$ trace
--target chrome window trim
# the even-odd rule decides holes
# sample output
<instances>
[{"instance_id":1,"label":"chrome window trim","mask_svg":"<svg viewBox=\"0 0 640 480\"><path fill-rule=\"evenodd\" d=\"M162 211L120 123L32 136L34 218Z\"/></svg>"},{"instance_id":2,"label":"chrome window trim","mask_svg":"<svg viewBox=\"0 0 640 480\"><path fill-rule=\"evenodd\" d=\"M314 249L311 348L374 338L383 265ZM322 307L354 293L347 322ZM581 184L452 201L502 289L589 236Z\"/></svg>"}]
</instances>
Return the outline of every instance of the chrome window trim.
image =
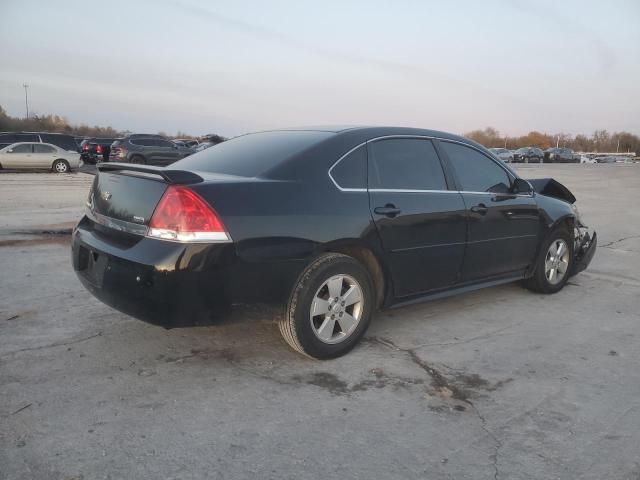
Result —
<instances>
[{"instance_id":1,"label":"chrome window trim","mask_svg":"<svg viewBox=\"0 0 640 480\"><path fill-rule=\"evenodd\" d=\"M344 188L340 186L331 174L331 171L346 157L354 151L361 147L365 146L369 143L385 139L402 138L412 138L450 142L462 145L472 149L485 156L505 172L510 179L520 178L503 165L501 161L487 156L486 153L474 146L461 141L436 136L403 134L395 134L376 137L365 141L353 147L332 164L327 173L330 179L339 191L346 192L395 192L418 193L450 193L450 192L495 195L509 195L521 197L534 197L534 192L532 188L532 194L510 194L490 192L480 192L449 190L422 190L400 189L380 189L358 188Z\"/></svg>"}]
</instances>

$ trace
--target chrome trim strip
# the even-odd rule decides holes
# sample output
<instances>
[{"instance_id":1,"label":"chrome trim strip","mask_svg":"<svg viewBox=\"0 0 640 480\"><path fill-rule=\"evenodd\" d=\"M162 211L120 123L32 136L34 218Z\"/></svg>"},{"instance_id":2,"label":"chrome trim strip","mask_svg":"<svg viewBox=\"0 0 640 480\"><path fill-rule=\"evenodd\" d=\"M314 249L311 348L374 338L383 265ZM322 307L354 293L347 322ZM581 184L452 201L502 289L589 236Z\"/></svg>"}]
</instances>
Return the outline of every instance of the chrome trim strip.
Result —
<instances>
[{"instance_id":1,"label":"chrome trim strip","mask_svg":"<svg viewBox=\"0 0 640 480\"><path fill-rule=\"evenodd\" d=\"M462 145L472 149L483 155L492 161L508 174L510 179L519 178L498 159L487 156L485 152L470 144L456 140L434 136L403 134L396 134L377 137L367 140L353 147L332 164L328 171L328 175L331 180L338 190L345 192L389 191L422 192L453 192L453 190L445 190L441 191L431 190L403 190L381 189L353 188L344 188L339 185L332 176L331 172L334 167L348 155L359 148L369 143L381 140L395 138L413 138L435 140L454 143ZM485 192L458 191L458 193L468 193L491 194L495 195L497 193ZM519 196L534 197L533 190L532 193L527 195L515 194L515 196Z\"/></svg>"},{"instance_id":2,"label":"chrome trim strip","mask_svg":"<svg viewBox=\"0 0 640 480\"><path fill-rule=\"evenodd\" d=\"M145 236L148 230L147 226L108 217L96 212L87 206L86 213L89 218L96 223L112 229L136 235Z\"/></svg>"},{"instance_id":3,"label":"chrome trim strip","mask_svg":"<svg viewBox=\"0 0 640 480\"><path fill-rule=\"evenodd\" d=\"M353 152L364 145L368 142L364 142L354 147L341 156L337 161L332 164L328 171L328 175L331 180L336 187L341 191L346 192L367 192L367 188L344 188L339 185L336 181L331 174L331 172L336 165L346 157Z\"/></svg>"},{"instance_id":4,"label":"chrome trim strip","mask_svg":"<svg viewBox=\"0 0 640 480\"><path fill-rule=\"evenodd\" d=\"M461 193L455 190L431 190L409 189L369 189L369 192L382 192L405 193L442 193L440 194L449 193Z\"/></svg>"}]
</instances>

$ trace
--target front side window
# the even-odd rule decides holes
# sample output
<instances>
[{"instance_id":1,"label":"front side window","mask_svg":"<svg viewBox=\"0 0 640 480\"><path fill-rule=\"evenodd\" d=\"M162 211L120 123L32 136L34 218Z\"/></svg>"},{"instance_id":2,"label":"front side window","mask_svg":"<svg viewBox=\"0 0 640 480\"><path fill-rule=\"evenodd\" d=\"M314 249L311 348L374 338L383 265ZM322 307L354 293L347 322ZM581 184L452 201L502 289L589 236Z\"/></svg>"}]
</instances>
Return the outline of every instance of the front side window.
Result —
<instances>
[{"instance_id":1,"label":"front side window","mask_svg":"<svg viewBox=\"0 0 640 480\"><path fill-rule=\"evenodd\" d=\"M482 192L505 193L509 192L511 183L508 175L505 170L488 157L476 150L467 146L455 143L445 141L441 141L440 145L446 153L450 162L454 168L461 185L462 190L470 192Z\"/></svg>"},{"instance_id":2,"label":"front side window","mask_svg":"<svg viewBox=\"0 0 640 480\"><path fill-rule=\"evenodd\" d=\"M30 144L20 144L12 148L10 153L31 153L32 151L32 145Z\"/></svg>"},{"instance_id":3,"label":"front side window","mask_svg":"<svg viewBox=\"0 0 640 480\"><path fill-rule=\"evenodd\" d=\"M37 153L55 153L56 150L52 147L48 145L40 144L35 144L34 147L34 152Z\"/></svg>"},{"instance_id":4,"label":"front side window","mask_svg":"<svg viewBox=\"0 0 640 480\"><path fill-rule=\"evenodd\" d=\"M439 158L431 141L425 139L403 138L381 140L373 142L368 145L369 159L369 187L373 189L414 190L447 190L446 181Z\"/></svg>"},{"instance_id":5,"label":"front side window","mask_svg":"<svg viewBox=\"0 0 640 480\"><path fill-rule=\"evenodd\" d=\"M365 146L361 146L340 160L331 170L331 175L335 182L343 189L351 188L358 188L362 189L366 188L367 182L367 154Z\"/></svg>"}]
</instances>

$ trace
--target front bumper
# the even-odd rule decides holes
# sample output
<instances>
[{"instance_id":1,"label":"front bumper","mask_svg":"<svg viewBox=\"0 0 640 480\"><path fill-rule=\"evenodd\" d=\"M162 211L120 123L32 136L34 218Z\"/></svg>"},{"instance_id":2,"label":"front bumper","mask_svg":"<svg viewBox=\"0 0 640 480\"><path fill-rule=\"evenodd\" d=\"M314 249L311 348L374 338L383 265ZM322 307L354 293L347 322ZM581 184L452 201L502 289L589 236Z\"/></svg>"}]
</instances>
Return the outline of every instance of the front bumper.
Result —
<instances>
[{"instance_id":1,"label":"front bumper","mask_svg":"<svg viewBox=\"0 0 640 480\"><path fill-rule=\"evenodd\" d=\"M586 269L594 257L597 246L597 236L596 232L589 229L589 228L580 226L576 228L574 252L574 260L572 269L570 275L572 276Z\"/></svg>"}]
</instances>

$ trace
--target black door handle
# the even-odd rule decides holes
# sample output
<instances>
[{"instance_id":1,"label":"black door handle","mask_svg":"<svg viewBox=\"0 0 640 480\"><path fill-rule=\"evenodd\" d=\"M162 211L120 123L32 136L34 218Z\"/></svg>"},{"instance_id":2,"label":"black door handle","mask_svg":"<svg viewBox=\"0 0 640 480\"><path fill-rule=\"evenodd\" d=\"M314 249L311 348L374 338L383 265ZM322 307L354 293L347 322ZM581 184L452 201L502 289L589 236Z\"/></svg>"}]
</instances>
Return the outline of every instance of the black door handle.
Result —
<instances>
[{"instance_id":1,"label":"black door handle","mask_svg":"<svg viewBox=\"0 0 640 480\"><path fill-rule=\"evenodd\" d=\"M485 215L488 211L488 208L483 203L479 203L481 204L471 207L470 209L472 212L477 213L481 215Z\"/></svg>"},{"instance_id":2,"label":"black door handle","mask_svg":"<svg viewBox=\"0 0 640 480\"><path fill-rule=\"evenodd\" d=\"M384 215L390 217L394 217L400 213L401 213L401 209L394 207L396 206L392 204L388 204L383 207L376 207L374 210L375 213L380 215Z\"/></svg>"}]
</instances>

